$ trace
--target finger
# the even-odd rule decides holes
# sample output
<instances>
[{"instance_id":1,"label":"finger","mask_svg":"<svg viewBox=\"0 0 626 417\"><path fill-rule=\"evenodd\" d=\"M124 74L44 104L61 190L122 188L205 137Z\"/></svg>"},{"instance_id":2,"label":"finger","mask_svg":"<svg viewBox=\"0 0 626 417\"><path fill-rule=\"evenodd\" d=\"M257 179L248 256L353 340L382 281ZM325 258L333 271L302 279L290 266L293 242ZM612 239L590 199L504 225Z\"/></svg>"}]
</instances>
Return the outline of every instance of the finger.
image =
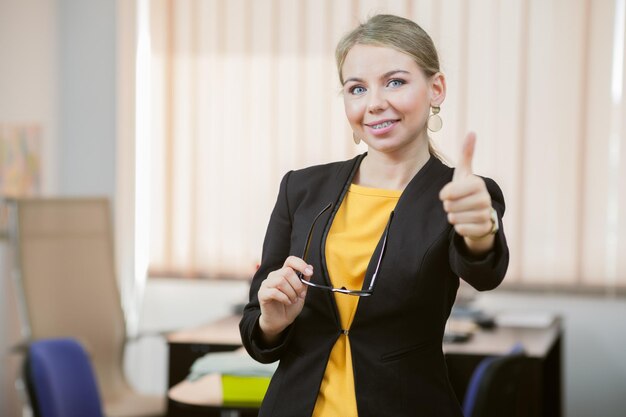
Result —
<instances>
[{"instance_id":1,"label":"finger","mask_svg":"<svg viewBox=\"0 0 626 417\"><path fill-rule=\"evenodd\" d=\"M490 209L482 209L484 210L467 211L452 213L448 213L448 222L452 224L476 224L480 225L485 224L490 224Z\"/></svg>"},{"instance_id":2,"label":"finger","mask_svg":"<svg viewBox=\"0 0 626 417\"><path fill-rule=\"evenodd\" d=\"M461 212L488 209L491 205L489 194L485 195L481 193L479 194L474 194L455 200L444 200L443 205L444 210L448 213L454 213Z\"/></svg>"},{"instance_id":3,"label":"finger","mask_svg":"<svg viewBox=\"0 0 626 417\"><path fill-rule=\"evenodd\" d=\"M454 171L453 178L453 182L473 174L472 167L472 163L476 139L476 136L474 132L469 132L466 137L463 144L462 150L461 157L457 166Z\"/></svg>"},{"instance_id":4,"label":"finger","mask_svg":"<svg viewBox=\"0 0 626 417\"><path fill-rule=\"evenodd\" d=\"M303 296L303 292L305 289L305 285L301 282L299 277L291 267L284 267L269 274L268 278L262 283L262 286L280 288L291 297L291 291L284 289L285 282L292 290L297 296ZM308 278L305 274L302 278L306 279Z\"/></svg>"},{"instance_id":5,"label":"finger","mask_svg":"<svg viewBox=\"0 0 626 417\"><path fill-rule=\"evenodd\" d=\"M296 302L298 297L299 297L299 293L292 287L290 282L286 279L282 279L275 288L277 288L278 289L288 297L291 303L295 303Z\"/></svg>"},{"instance_id":6,"label":"finger","mask_svg":"<svg viewBox=\"0 0 626 417\"><path fill-rule=\"evenodd\" d=\"M484 237L491 230L491 226L488 224L474 224L469 223L465 224L459 224L454 226L456 233L462 236L470 238L475 238Z\"/></svg>"},{"instance_id":7,"label":"finger","mask_svg":"<svg viewBox=\"0 0 626 417\"><path fill-rule=\"evenodd\" d=\"M293 269L289 268L292 273L285 275L285 279L286 279L297 294L303 299L306 294L307 285L303 284L299 277ZM303 279L309 280L311 278L303 274Z\"/></svg>"},{"instance_id":8,"label":"finger","mask_svg":"<svg viewBox=\"0 0 626 417\"><path fill-rule=\"evenodd\" d=\"M307 263L302 259L295 256L289 256L285 261L283 266L292 268L292 269L301 273L304 275L309 277L313 275L313 266Z\"/></svg>"},{"instance_id":9,"label":"finger","mask_svg":"<svg viewBox=\"0 0 626 417\"><path fill-rule=\"evenodd\" d=\"M275 301L285 305L291 305L293 304L287 295L285 294L277 288L273 287L274 288L265 288L263 295L259 294L259 299L267 302L271 301Z\"/></svg>"},{"instance_id":10,"label":"finger","mask_svg":"<svg viewBox=\"0 0 626 417\"><path fill-rule=\"evenodd\" d=\"M472 175L462 180L459 180L455 182L450 182L443 187L440 192L438 197L442 200L455 200L469 195L475 193L483 191L487 192L485 183L483 179L474 175Z\"/></svg>"}]
</instances>

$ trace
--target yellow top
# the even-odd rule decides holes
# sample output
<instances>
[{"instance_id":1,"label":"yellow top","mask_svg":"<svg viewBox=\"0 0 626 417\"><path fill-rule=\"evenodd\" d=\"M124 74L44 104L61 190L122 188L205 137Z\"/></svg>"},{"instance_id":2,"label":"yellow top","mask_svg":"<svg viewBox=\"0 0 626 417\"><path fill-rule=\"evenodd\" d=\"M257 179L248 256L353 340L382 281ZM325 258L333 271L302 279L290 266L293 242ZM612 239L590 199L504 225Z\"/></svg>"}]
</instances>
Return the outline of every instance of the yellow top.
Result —
<instances>
[{"instance_id":1,"label":"yellow top","mask_svg":"<svg viewBox=\"0 0 626 417\"><path fill-rule=\"evenodd\" d=\"M394 208L401 194L400 190L388 190L365 187L352 184L341 205L334 219L326 241L326 256L329 275L333 286L351 289L361 289L369 261L383 233L391 212ZM353 367L349 340L349 336L342 334L333 347L326 368L312 417L338 416L345 417L357 417L357 411ZM356 296L334 293L342 329L350 329L359 300Z\"/></svg>"}]
</instances>

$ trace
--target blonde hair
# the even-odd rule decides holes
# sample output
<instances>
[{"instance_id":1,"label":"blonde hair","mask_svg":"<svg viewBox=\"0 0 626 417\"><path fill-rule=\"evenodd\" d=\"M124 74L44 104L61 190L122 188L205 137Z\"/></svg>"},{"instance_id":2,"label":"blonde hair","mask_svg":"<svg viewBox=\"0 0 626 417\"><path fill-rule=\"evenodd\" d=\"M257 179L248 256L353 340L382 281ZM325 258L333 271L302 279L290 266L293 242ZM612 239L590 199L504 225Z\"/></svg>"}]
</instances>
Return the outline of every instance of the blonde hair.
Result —
<instances>
[{"instance_id":1,"label":"blonde hair","mask_svg":"<svg viewBox=\"0 0 626 417\"><path fill-rule=\"evenodd\" d=\"M428 79L440 71L439 57L432 39L421 27L411 20L399 16L384 14L379 14L370 18L342 37L336 48L335 57L340 81L343 86L344 80L342 70L348 52L357 44L389 47L408 55L414 60ZM429 152L439 159L445 162L444 158L440 155L429 138Z\"/></svg>"}]
</instances>

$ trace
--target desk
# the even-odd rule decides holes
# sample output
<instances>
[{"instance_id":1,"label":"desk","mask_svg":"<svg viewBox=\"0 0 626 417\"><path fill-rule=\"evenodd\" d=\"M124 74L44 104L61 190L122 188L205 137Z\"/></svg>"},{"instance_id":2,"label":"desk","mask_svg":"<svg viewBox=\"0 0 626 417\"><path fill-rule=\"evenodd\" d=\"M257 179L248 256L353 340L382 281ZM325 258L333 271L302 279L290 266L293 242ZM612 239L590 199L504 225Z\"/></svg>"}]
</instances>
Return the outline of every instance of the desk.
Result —
<instances>
[{"instance_id":1,"label":"desk","mask_svg":"<svg viewBox=\"0 0 626 417\"><path fill-rule=\"evenodd\" d=\"M232 315L204 325L171 333L166 337L169 350L168 385L169 389L167 417L190 417L231 416L249 417L256 416L256 410L242 408L222 409L221 404L221 380L217 374L203 379L200 384L188 384L178 387L178 391L174 386L186 378L194 361L207 353L214 352L232 351L241 348L242 344L238 325L241 318L239 315ZM198 401L192 401L188 398L198 398ZM179 398L178 402L171 398ZM177 395L177 391L182 393Z\"/></svg>"},{"instance_id":2,"label":"desk","mask_svg":"<svg viewBox=\"0 0 626 417\"><path fill-rule=\"evenodd\" d=\"M171 333L166 337L169 350L168 383L168 388L185 379L189 373L191 366L195 360L209 352L234 351L242 346L238 325L241 317L236 314L201 326Z\"/></svg>"},{"instance_id":3,"label":"desk","mask_svg":"<svg viewBox=\"0 0 626 417\"><path fill-rule=\"evenodd\" d=\"M524 346L528 359L528 368L532 378L532 382L528 397L527 408L520 415L529 416L562 417L562 388L561 384L562 372L562 331L560 319L556 319L548 328L529 328L499 327L493 330L478 330L468 342L443 344L443 348L448 366L449 377L458 399L462 399L475 366L486 356L506 354L515 343L521 342ZM168 417L189 417L214 415L231 415L227 413L221 414L221 388L218 376L209 376L197 386L200 397L195 405L187 399L196 396L189 390L190 384L176 385L185 378L194 360L209 352L228 351L242 347L238 327L240 316L231 316L203 326L170 334L167 338L169 346L169 374L170 398L168 402ZM254 410L246 409L228 409L247 417L255 415ZM206 414L210 410L215 414ZM178 401L171 400L178 397Z\"/></svg>"},{"instance_id":4,"label":"desk","mask_svg":"<svg viewBox=\"0 0 626 417\"><path fill-rule=\"evenodd\" d=\"M463 398L473 371L478 363L487 356L506 354L515 343L521 342L526 352L528 364L527 368L530 375L529 394L525 404L527 409L520 412L520 416L562 417L562 406L562 332L561 320L557 318L548 328L499 327L490 331L483 330L476 332L469 342L456 344L444 344L443 349L446 356L449 378L459 401Z\"/></svg>"}]
</instances>

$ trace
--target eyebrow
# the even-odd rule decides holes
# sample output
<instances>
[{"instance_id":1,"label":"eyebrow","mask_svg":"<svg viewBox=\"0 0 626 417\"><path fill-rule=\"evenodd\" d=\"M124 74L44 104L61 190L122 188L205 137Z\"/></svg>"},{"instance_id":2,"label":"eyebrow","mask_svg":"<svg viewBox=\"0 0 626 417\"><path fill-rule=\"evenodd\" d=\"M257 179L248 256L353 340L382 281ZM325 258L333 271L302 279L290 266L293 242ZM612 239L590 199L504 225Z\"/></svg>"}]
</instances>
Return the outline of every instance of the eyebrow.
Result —
<instances>
[{"instance_id":1,"label":"eyebrow","mask_svg":"<svg viewBox=\"0 0 626 417\"><path fill-rule=\"evenodd\" d=\"M382 79L388 78L393 75L400 73L406 74L410 74L408 71L396 69L397 70L392 70L387 72L380 77ZM351 78L345 80L343 84L344 86L349 82L363 82L363 80L359 78L355 77L351 77Z\"/></svg>"}]
</instances>

